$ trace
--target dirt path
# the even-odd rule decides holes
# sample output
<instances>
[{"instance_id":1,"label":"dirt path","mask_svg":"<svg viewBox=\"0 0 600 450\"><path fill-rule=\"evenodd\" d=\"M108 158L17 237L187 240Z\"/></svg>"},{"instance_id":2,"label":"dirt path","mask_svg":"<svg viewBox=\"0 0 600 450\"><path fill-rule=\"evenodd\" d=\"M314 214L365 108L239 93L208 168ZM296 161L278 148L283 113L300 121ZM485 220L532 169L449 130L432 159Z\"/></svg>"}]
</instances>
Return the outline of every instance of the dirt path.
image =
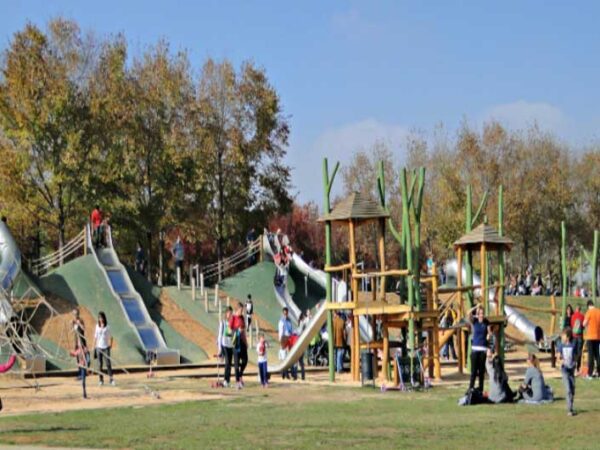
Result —
<instances>
[{"instance_id":1,"label":"dirt path","mask_svg":"<svg viewBox=\"0 0 600 450\"><path fill-rule=\"evenodd\" d=\"M43 337L51 341L60 347L66 350L72 350L74 347L74 339L72 327L72 321L73 317L71 313L76 306L79 312L84 324L87 343L91 346L93 342L96 320L92 314L83 306L77 306L61 298L53 296L45 297L52 307L57 311L58 315L52 316L48 308L43 305L40 306L31 319L31 324L36 331Z\"/></svg>"},{"instance_id":2,"label":"dirt path","mask_svg":"<svg viewBox=\"0 0 600 450\"><path fill-rule=\"evenodd\" d=\"M156 306L157 310L174 329L188 340L204 350L211 359L216 350L216 344L217 336L209 331L198 322L191 317L188 312L183 309L163 290L161 293L159 301Z\"/></svg>"}]
</instances>

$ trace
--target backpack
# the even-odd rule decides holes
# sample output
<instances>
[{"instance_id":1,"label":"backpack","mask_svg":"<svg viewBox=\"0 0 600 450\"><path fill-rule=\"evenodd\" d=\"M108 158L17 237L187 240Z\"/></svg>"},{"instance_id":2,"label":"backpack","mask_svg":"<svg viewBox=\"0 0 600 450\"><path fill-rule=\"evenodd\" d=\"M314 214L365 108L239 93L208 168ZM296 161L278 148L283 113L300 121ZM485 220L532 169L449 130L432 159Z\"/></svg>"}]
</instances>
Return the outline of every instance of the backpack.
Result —
<instances>
[{"instance_id":1,"label":"backpack","mask_svg":"<svg viewBox=\"0 0 600 450\"><path fill-rule=\"evenodd\" d=\"M473 405L486 403L487 399L479 389L475 388L470 388L463 397L459 400L458 404L461 406Z\"/></svg>"}]
</instances>

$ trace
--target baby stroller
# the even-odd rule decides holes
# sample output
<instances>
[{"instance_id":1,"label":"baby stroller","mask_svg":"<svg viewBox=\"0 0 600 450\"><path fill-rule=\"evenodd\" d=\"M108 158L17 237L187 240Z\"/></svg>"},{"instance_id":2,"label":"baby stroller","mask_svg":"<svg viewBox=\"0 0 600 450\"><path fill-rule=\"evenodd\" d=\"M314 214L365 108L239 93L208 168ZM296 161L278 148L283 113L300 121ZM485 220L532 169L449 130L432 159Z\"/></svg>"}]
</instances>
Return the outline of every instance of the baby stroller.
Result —
<instances>
[{"instance_id":1,"label":"baby stroller","mask_svg":"<svg viewBox=\"0 0 600 450\"><path fill-rule=\"evenodd\" d=\"M315 336L311 341L308 348L308 364L312 366L328 366L328 353L326 333L319 332Z\"/></svg>"}]
</instances>

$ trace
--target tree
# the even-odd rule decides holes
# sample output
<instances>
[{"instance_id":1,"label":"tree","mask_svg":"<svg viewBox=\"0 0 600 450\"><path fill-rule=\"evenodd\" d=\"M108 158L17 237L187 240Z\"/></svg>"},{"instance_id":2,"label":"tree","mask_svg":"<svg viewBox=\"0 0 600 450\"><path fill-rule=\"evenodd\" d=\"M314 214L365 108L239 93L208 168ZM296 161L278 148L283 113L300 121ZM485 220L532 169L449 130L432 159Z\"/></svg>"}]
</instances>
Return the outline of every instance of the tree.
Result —
<instances>
[{"instance_id":1,"label":"tree","mask_svg":"<svg viewBox=\"0 0 600 450\"><path fill-rule=\"evenodd\" d=\"M84 192L88 189L96 155L92 143L91 115L88 102L86 77L93 60L94 43L83 38L75 23L59 19L50 22L47 34L29 23L22 31L16 33L4 54L0 83L0 127L2 135L0 142L0 194L13 213L20 217L27 216L48 226L57 234L59 247L63 246L68 228L85 222Z\"/></svg>"},{"instance_id":2,"label":"tree","mask_svg":"<svg viewBox=\"0 0 600 450\"><path fill-rule=\"evenodd\" d=\"M288 211L291 205L289 193L290 169L283 163L289 132L288 123L282 115L279 98L274 88L270 86L263 70L255 67L252 63L244 63L238 73L229 61L217 62L208 59L203 68L197 95L200 123L198 140L200 144L195 156L198 184L194 193L194 200L207 199L207 219L211 227L208 231L210 237L216 241L217 260L222 260L226 241L243 235L245 225L262 219L265 224L267 216L278 211Z\"/></svg>"}]
</instances>

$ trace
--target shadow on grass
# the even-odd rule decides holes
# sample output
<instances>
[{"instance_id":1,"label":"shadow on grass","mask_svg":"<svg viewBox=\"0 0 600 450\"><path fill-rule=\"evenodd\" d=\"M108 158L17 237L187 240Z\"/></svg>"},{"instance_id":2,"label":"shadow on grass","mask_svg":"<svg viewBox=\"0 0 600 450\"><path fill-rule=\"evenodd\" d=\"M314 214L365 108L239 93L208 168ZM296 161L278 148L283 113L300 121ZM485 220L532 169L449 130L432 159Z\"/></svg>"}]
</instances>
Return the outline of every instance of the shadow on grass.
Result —
<instances>
[{"instance_id":1,"label":"shadow on grass","mask_svg":"<svg viewBox=\"0 0 600 450\"><path fill-rule=\"evenodd\" d=\"M90 427L73 427L53 426L48 427L30 428L23 428L9 429L0 431L0 439L3 435L12 434L27 434L31 433L52 432L78 431L85 431L90 430Z\"/></svg>"}]
</instances>

